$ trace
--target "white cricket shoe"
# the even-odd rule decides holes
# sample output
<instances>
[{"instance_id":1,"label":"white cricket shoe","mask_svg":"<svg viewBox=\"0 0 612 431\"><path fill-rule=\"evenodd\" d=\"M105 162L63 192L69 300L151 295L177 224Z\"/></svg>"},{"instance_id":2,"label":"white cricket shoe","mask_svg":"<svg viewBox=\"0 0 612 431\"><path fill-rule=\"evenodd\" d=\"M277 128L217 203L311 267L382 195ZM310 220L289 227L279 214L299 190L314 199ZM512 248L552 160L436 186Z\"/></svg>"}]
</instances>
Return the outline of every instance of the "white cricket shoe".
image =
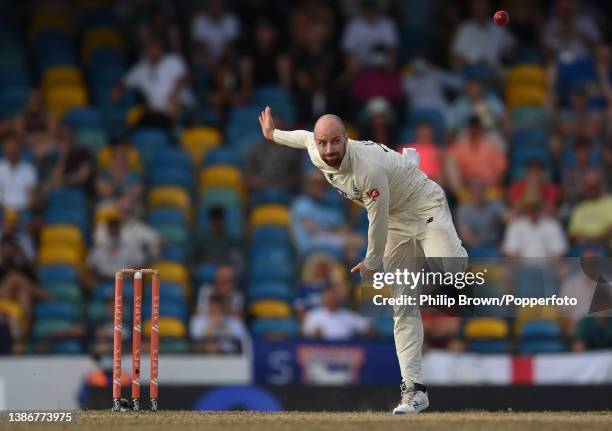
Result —
<instances>
[{"instance_id":1,"label":"white cricket shoe","mask_svg":"<svg viewBox=\"0 0 612 431\"><path fill-rule=\"evenodd\" d=\"M405 381L400 385L401 391L401 399L400 403L393 411L393 415L415 414L425 409L429 406L429 403L426 386L421 384L409 382L410 386L407 385Z\"/></svg>"}]
</instances>

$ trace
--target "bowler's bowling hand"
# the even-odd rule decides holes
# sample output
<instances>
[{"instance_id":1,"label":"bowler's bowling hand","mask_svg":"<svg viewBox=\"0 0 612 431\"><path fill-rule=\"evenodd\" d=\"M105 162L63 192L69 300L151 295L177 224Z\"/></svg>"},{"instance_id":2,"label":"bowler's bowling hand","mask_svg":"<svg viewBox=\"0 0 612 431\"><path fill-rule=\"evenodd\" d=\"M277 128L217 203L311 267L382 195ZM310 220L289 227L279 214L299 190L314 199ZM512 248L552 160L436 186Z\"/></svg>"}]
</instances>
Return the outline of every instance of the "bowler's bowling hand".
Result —
<instances>
[{"instance_id":1,"label":"bowler's bowling hand","mask_svg":"<svg viewBox=\"0 0 612 431\"><path fill-rule=\"evenodd\" d=\"M270 107L266 106L264 110L260 113L259 118L259 122L261 126L264 137L269 140L273 140L273 135L275 128L274 122L272 116L272 111Z\"/></svg>"},{"instance_id":2,"label":"bowler's bowling hand","mask_svg":"<svg viewBox=\"0 0 612 431\"><path fill-rule=\"evenodd\" d=\"M351 269L351 273L359 272L362 279L367 280L372 279L374 274L377 270L372 270L367 268L363 262L359 262L358 264Z\"/></svg>"}]
</instances>

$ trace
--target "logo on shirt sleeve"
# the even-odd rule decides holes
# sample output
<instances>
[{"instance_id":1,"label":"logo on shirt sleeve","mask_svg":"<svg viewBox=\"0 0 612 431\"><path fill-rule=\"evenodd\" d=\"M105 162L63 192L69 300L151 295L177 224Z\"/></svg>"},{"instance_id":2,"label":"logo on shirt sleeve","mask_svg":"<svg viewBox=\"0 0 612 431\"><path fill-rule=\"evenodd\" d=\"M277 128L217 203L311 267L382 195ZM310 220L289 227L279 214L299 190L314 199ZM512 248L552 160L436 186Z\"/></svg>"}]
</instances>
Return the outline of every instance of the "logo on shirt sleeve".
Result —
<instances>
[{"instance_id":1,"label":"logo on shirt sleeve","mask_svg":"<svg viewBox=\"0 0 612 431\"><path fill-rule=\"evenodd\" d=\"M380 196L380 191L376 188L375 188L366 192L366 196L374 201Z\"/></svg>"}]
</instances>

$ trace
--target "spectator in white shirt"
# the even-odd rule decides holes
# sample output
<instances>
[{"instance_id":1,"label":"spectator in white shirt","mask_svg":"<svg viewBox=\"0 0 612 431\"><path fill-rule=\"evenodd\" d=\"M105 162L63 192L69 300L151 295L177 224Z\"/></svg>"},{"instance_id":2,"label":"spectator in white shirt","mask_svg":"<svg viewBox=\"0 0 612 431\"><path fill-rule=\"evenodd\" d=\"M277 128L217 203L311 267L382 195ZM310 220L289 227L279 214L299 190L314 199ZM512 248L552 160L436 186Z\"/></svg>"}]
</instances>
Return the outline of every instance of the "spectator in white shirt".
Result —
<instances>
[{"instance_id":1,"label":"spectator in white shirt","mask_svg":"<svg viewBox=\"0 0 612 431\"><path fill-rule=\"evenodd\" d=\"M369 321L362 316L352 311L342 307L339 302L338 295L334 288L328 287L323 294L323 305L315 308L309 311L305 314L303 325L303 336L310 338L318 338L326 340L347 340L357 336L367 334L371 328Z\"/></svg>"},{"instance_id":2,"label":"spectator in white shirt","mask_svg":"<svg viewBox=\"0 0 612 431\"><path fill-rule=\"evenodd\" d=\"M129 70L121 83L113 91L111 98L115 101L119 99L125 87L139 90L145 100L148 109L154 112L172 116L177 114L181 108L192 105L194 100L188 85L188 68L182 57L177 54L165 53L160 41L153 39L146 44L143 58Z\"/></svg>"},{"instance_id":3,"label":"spectator in white shirt","mask_svg":"<svg viewBox=\"0 0 612 431\"><path fill-rule=\"evenodd\" d=\"M506 28L494 24L490 17L489 6L487 0L473 0L471 4L472 17L460 25L456 32L453 43L452 50L457 62L462 65L486 64L494 68L499 65L504 54L509 50L514 47L515 42L514 38Z\"/></svg>"},{"instance_id":4,"label":"spectator in white shirt","mask_svg":"<svg viewBox=\"0 0 612 431\"><path fill-rule=\"evenodd\" d=\"M196 49L198 53L202 52L202 61L208 64L214 64L222 56L228 45L240 37L240 24L239 20L235 15L224 10L223 3L219 0L211 0L206 9L197 13L193 20L191 31L193 41L198 45Z\"/></svg>"},{"instance_id":5,"label":"spectator in white shirt","mask_svg":"<svg viewBox=\"0 0 612 431\"><path fill-rule=\"evenodd\" d=\"M25 160L21 159L20 153L21 147L18 136L14 133L9 131L2 136L2 141L3 157L0 161L0 203L5 207L19 211L28 209L32 202L33 195L38 179L37 173L33 164Z\"/></svg>"},{"instance_id":6,"label":"spectator in white shirt","mask_svg":"<svg viewBox=\"0 0 612 431\"><path fill-rule=\"evenodd\" d=\"M128 243L136 246L152 259L159 257L161 249L161 238L157 231L146 223L136 217L134 213L134 207L124 202L118 203L118 216L121 223L120 240L123 243ZM112 241L107 227L105 223L100 223L96 228L94 234L94 244L107 245Z\"/></svg>"},{"instance_id":7,"label":"spectator in white shirt","mask_svg":"<svg viewBox=\"0 0 612 431\"><path fill-rule=\"evenodd\" d=\"M362 64L367 64L375 47L383 47L395 57L395 51L399 43L399 36L397 28L394 22L391 18L380 13L378 9L375 1L365 1L363 7L361 15L351 19L348 23L343 33L341 45L346 55Z\"/></svg>"},{"instance_id":8,"label":"spectator in white shirt","mask_svg":"<svg viewBox=\"0 0 612 431\"><path fill-rule=\"evenodd\" d=\"M190 334L192 339L196 341L196 349L211 353L229 353L236 352L240 350L241 341L245 338L247 332L242 321L236 317L225 312L227 298L220 294L216 294L210 295L207 312L198 311L192 318L190 324Z\"/></svg>"},{"instance_id":9,"label":"spectator in white shirt","mask_svg":"<svg viewBox=\"0 0 612 431\"><path fill-rule=\"evenodd\" d=\"M508 225L502 246L502 250L505 255L510 257L531 258L555 258L560 257L566 253L568 248L567 240L559 221L543 214L542 201L539 192L534 191L525 194L523 206L524 214L511 221Z\"/></svg>"}]
</instances>

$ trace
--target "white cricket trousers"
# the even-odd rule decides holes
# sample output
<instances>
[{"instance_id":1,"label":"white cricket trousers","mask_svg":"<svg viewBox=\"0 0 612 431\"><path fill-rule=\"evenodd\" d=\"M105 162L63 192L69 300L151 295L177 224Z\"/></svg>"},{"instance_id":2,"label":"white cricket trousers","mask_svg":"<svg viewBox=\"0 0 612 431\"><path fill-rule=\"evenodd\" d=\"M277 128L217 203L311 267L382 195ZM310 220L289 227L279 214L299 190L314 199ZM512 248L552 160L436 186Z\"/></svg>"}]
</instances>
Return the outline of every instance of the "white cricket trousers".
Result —
<instances>
[{"instance_id":1,"label":"white cricket trousers","mask_svg":"<svg viewBox=\"0 0 612 431\"><path fill-rule=\"evenodd\" d=\"M431 265L433 256L438 270L452 272L464 271L467 266L467 254L456 232L445 194L438 184L429 180L410 210L398 216L390 216L387 241L383 262L385 272L394 272L398 270L420 271L425 257ZM421 359L423 339L423 327L418 306L394 306L394 339L402 377L405 382L409 380L415 383L423 383L421 365ZM392 285L391 289L395 297L405 294L414 296L418 299L418 287L415 291L404 285Z\"/></svg>"}]
</instances>

